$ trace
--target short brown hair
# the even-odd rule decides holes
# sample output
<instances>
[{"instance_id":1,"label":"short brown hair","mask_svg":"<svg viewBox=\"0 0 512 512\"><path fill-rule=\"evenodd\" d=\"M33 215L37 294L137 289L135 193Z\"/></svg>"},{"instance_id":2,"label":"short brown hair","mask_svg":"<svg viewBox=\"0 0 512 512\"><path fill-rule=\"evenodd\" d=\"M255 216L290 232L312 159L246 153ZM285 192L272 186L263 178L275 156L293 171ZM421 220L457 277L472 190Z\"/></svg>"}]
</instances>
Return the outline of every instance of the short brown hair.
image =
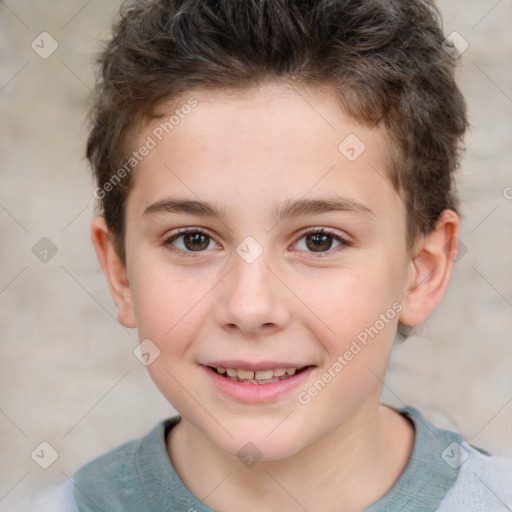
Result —
<instances>
[{"instance_id":1,"label":"short brown hair","mask_svg":"<svg viewBox=\"0 0 512 512\"><path fill-rule=\"evenodd\" d=\"M128 157L130 136L141 121L154 118L158 106L196 89L243 89L271 80L282 80L313 86L327 86L337 95L344 110L357 121L370 126L383 125L389 137L392 160L388 177L405 202L407 214L407 238L410 247L418 236L431 231L443 209L458 210L453 180L458 165L460 144L467 125L465 101L455 82L455 61L445 49L440 16L430 0L138 0L124 3L113 29L113 35L99 58L101 73L96 90L96 101L91 112L92 126L87 145L87 156L93 168L98 187L101 211L114 238L118 252L124 259L125 201L132 182L131 173L123 173L123 180L112 185L112 179Z\"/></svg>"}]
</instances>

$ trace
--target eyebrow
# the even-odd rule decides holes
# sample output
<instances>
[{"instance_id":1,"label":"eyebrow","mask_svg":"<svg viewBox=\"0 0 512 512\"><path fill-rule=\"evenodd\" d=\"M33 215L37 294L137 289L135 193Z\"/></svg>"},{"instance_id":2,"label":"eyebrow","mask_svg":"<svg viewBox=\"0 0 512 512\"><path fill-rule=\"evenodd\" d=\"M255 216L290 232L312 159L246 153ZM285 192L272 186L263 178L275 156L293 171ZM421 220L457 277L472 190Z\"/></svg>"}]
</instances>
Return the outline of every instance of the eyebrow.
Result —
<instances>
[{"instance_id":1,"label":"eyebrow","mask_svg":"<svg viewBox=\"0 0 512 512\"><path fill-rule=\"evenodd\" d=\"M197 200L168 199L164 199L154 203L147 207L143 213L143 217L168 213L182 213L196 216L211 217L216 217L225 220L225 212L213 204Z\"/></svg>"},{"instance_id":2,"label":"eyebrow","mask_svg":"<svg viewBox=\"0 0 512 512\"><path fill-rule=\"evenodd\" d=\"M348 198L338 197L333 198L319 199L306 199L290 200L286 201L275 210L275 214L276 220L280 221L284 219L306 215L326 213L339 211L359 214L362 216L367 216L375 219L376 215L370 208L359 202Z\"/></svg>"},{"instance_id":3,"label":"eyebrow","mask_svg":"<svg viewBox=\"0 0 512 512\"><path fill-rule=\"evenodd\" d=\"M363 204L352 199L339 197L323 199L304 199L288 200L279 205L275 208L273 213L276 220L280 221L285 219L308 215L334 212L339 211L353 213L375 219L376 215L372 210ZM143 213L143 217L169 213L181 213L195 216L210 217L215 217L220 219L226 221L225 211L213 204L198 200L176 199L167 198L156 202L147 207Z\"/></svg>"}]
</instances>

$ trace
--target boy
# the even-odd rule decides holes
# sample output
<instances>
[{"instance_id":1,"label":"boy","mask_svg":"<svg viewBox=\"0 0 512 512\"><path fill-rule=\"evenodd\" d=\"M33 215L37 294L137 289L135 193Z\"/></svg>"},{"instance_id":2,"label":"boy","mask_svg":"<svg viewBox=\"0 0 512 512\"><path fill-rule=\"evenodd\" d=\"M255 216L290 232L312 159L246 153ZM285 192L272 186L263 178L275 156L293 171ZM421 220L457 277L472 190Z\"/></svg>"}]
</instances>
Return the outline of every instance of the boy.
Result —
<instances>
[{"instance_id":1,"label":"boy","mask_svg":"<svg viewBox=\"0 0 512 512\"><path fill-rule=\"evenodd\" d=\"M91 236L123 326L138 329L141 352L153 381L180 414L161 423L142 439L127 443L84 466L52 496L48 510L103 511L387 511L458 511L509 510L512 505L512 463L467 444L458 434L433 427L412 406L396 410L378 403L393 341L427 318L443 297L456 253L459 222L453 184L460 143L467 125L464 102L454 80L454 61L443 46L444 37L433 5L425 0L148 0L126 4L102 57L102 73L87 150L96 178L101 214L93 223Z\"/></svg>"}]
</instances>

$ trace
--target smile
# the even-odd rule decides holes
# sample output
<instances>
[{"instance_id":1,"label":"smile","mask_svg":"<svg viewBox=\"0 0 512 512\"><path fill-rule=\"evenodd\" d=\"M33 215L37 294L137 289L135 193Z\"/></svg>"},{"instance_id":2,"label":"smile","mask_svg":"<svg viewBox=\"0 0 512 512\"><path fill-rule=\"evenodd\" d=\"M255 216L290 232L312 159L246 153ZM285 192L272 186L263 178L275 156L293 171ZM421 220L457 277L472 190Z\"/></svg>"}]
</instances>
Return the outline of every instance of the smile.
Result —
<instances>
[{"instance_id":1,"label":"smile","mask_svg":"<svg viewBox=\"0 0 512 512\"><path fill-rule=\"evenodd\" d=\"M225 378L235 382L260 385L263 384L269 384L288 379L306 369L308 367L280 368L254 371L250 370L231 368L219 367L214 368L210 367L213 371Z\"/></svg>"},{"instance_id":2,"label":"smile","mask_svg":"<svg viewBox=\"0 0 512 512\"><path fill-rule=\"evenodd\" d=\"M229 399L244 403L266 403L275 401L288 396L293 392L304 387L305 383L316 369L316 365L299 365L262 362L255 364L240 361L218 362L201 366L216 390ZM246 368L251 365L252 369Z\"/></svg>"}]
</instances>

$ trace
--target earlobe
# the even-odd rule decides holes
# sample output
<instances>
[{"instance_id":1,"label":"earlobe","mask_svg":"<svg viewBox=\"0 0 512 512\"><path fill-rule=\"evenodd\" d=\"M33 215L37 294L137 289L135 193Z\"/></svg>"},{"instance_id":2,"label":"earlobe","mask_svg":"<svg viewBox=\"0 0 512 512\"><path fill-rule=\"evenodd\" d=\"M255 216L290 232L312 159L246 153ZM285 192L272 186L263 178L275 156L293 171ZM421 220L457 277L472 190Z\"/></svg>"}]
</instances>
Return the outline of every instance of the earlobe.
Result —
<instances>
[{"instance_id":1,"label":"earlobe","mask_svg":"<svg viewBox=\"0 0 512 512\"><path fill-rule=\"evenodd\" d=\"M104 217L98 216L93 222L91 228L91 236L98 258L117 309L117 316L120 323L126 327L131 328L136 327L136 323L133 306L131 290L127 275L126 266L116 250L113 242L112 235L106 224Z\"/></svg>"},{"instance_id":2,"label":"earlobe","mask_svg":"<svg viewBox=\"0 0 512 512\"><path fill-rule=\"evenodd\" d=\"M406 294L403 300L403 309L400 315L400 320L404 325L416 326L426 319L441 301L446 290L457 251L460 220L457 214L451 210L444 210L440 216L434 228L430 233L419 240L414 248L413 257L409 265L409 271Z\"/></svg>"}]
</instances>

